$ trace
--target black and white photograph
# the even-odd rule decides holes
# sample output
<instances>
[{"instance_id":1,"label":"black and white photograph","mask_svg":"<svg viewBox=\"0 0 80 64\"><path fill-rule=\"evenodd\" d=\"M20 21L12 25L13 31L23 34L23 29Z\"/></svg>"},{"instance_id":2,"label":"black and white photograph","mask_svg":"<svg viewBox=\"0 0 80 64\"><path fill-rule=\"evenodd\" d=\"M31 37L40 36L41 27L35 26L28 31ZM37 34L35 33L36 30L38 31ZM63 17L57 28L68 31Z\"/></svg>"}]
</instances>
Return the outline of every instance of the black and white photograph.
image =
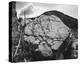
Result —
<instances>
[{"instance_id":1,"label":"black and white photograph","mask_svg":"<svg viewBox=\"0 0 80 64\"><path fill-rule=\"evenodd\" d=\"M9 3L9 62L15 63L22 62L31 62L44 61L48 61L63 60L74 59L78 59L78 7L77 5L63 4L50 3L46 3L32 2L12 1L10 2Z\"/></svg>"}]
</instances>

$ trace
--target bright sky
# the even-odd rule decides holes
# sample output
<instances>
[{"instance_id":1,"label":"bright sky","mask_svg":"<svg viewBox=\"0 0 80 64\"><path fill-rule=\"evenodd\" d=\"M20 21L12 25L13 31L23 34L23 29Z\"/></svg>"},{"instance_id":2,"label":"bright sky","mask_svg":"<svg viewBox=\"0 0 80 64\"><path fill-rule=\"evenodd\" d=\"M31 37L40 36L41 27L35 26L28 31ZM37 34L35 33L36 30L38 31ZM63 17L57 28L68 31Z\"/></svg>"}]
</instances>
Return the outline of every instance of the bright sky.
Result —
<instances>
[{"instance_id":1,"label":"bright sky","mask_svg":"<svg viewBox=\"0 0 80 64\"><path fill-rule=\"evenodd\" d=\"M35 17L41 14L46 11L55 10L62 12L68 15L73 17L78 18L78 6L76 5L68 5L60 4L56 4L52 3L54 4L42 3L37 3L23 2L17 2L16 5L16 9L19 17L19 15L23 9L24 10L26 11L26 15L27 19L29 17ZM23 16L23 15L22 14L22 16Z\"/></svg>"}]
</instances>

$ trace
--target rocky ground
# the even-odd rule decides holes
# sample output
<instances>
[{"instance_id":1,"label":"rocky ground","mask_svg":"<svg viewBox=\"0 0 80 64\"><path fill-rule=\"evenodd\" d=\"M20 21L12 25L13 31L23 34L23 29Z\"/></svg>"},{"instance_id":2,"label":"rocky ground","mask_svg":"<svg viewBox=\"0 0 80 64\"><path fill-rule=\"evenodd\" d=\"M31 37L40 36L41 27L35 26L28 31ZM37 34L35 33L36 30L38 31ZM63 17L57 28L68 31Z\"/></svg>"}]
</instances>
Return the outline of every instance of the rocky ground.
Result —
<instances>
[{"instance_id":1,"label":"rocky ground","mask_svg":"<svg viewBox=\"0 0 80 64\"><path fill-rule=\"evenodd\" d=\"M77 31L75 31L69 27L65 24L64 23L60 18L55 15L45 15L43 14L37 17L32 19L30 18L20 18L18 19L17 17L13 17L14 21L13 19L12 30L12 52L13 62L17 62L32 61L48 60L63 59L77 58L77 38L78 40L77 35ZM67 44L64 44L65 43Z\"/></svg>"}]
</instances>

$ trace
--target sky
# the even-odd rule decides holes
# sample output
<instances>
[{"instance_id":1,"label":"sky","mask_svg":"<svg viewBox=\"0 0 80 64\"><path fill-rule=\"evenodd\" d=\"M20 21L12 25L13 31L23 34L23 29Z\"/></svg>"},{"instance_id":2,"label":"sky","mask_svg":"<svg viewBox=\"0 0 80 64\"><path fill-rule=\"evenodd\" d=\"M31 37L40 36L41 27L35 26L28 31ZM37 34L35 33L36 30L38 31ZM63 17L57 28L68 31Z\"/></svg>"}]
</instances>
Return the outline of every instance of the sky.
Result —
<instances>
[{"instance_id":1,"label":"sky","mask_svg":"<svg viewBox=\"0 0 80 64\"><path fill-rule=\"evenodd\" d=\"M63 13L75 18L78 18L78 6L76 5L60 4L58 4L52 3L54 4L50 3L52 4L48 3L42 3L34 2L36 3L30 2L16 2L16 10L19 18L19 16L25 17L20 13L24 10L25 10L25 15L28 19L28 17L31 18L29 17L34 17L38 16L43 13L47 11L53 10L57 10L58 11L63 12Z\"/></svg>"}]
</instances>

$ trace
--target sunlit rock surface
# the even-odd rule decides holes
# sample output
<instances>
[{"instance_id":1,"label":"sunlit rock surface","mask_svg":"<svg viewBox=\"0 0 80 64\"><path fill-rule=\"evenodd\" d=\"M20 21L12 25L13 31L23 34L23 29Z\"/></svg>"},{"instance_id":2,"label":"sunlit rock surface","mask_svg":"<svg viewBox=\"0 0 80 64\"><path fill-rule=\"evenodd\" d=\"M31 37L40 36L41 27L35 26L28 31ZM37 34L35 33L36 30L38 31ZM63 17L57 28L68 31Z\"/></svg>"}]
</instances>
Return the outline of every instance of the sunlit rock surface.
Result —
<instances>
[{"instance_id":1,"label":"sunlit rock surface","mask_svg":"<svg viewBox=\"0 0 80 64\"><path fill-rule=\"evenodd\" d=\"M77 28L76 24L75 26L75 21L73 25L72 23L72 27L71 24L72 22L70 21L73 21L72 19L68 17L68 19L69 21L67 22L71 22L70 24L66 22L67 20L62 20L67 18L67 17L63 17L61 13L60 17L56 16L60 14L54 12L54 14L51 13L47 14L43 14L37 17L33 18L20 18L17 20L22 22L19 22L17 28L17 32L15 28L17 27L14 25L12 33L13 41L13 57L14 61L21 61L18 59L22 59L24 61L42 60L43 58L43 60L48 59L62 59L73 58L77 58L78 55L77 54L78 51L76 50L78 45ZM76 27L75 29L77 29L75 30L77 31L73 30L74 29L73 26ZM64 24L65 23L67 24Z\"/></svg>"},{"instance_id":2,"label":"sunlit rock surface","mask_svg":"<svg viewBox=\"0 0 80 64\"><path fill-rule=\"evenodd\" d=\"M24 31L24 32L26 35L25 36L27 37L24 37L24 40L29 42L33 44L38 44L38 48L34 51L41 51L41 53L45 56L50 56L52 54L52 50L50 49L56 50L60 47L63 42L63 39L64 41L67 37L70 31L70 27L69 29L58 17L54 15L50 16L45 15L42 15L36 19L35 17L35 20L30 20L32 21L27 20L25 21L26 25ZM44 42L45 43L42 42L43 40ZM28 35L30 36L27 36Z\"/></svg>"}]
</instances>

